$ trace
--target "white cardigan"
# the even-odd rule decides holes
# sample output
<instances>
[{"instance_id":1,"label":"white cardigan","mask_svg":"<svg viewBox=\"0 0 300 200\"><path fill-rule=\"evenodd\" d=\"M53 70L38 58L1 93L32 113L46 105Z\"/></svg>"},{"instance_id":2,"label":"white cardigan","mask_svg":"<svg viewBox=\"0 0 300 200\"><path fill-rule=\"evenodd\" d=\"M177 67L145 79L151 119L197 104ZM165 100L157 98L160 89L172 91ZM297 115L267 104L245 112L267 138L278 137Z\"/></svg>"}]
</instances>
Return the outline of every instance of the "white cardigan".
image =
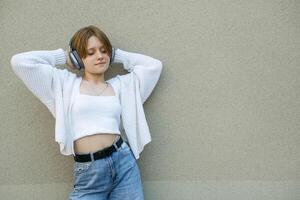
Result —
<instances>
[{"instance_id":1,"label":"white cardigan","mask_svg":"<svg viewBox=\"0 0 300 200\"><path fill-rule=\"evenodd\" d=\"M67 69L60 69L54 66L66 64L66 57L65 52L62 48L54 50L46 50L23 52L12 56L10 63L15 74L23 81L26 86L49 110L55 119L55 141L59 143L61 155L75 155L73 144L73 132L70 119L72 106L77 94L75 90L79 87L82 77L78 76ZM120 87L120 100L122 108L121 118L123 128L119 131L125 131L126 136L135 157L137 160L145 145L151 141L151 137L145 116L143 104L150 95L158 81L162 70L162 62L152 57L136 53L129 52L116 48L114 62L118 62L123 64L123 68L130 72L124 75L119 75L107 80L114 88Z\"/></svg>"}]
</instances>

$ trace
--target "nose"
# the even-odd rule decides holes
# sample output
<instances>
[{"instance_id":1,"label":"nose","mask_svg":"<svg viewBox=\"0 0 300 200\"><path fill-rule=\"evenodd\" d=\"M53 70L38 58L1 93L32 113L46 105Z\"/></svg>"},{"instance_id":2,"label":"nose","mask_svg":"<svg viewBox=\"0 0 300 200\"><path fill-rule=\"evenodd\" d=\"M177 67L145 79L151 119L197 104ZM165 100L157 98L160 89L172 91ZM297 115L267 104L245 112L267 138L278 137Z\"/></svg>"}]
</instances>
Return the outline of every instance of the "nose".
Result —
<instances>
[{"instance_id":1,"label":"nose","mask_svg":"<svg viewBox=\"0 0 300 200\"><path fill-rule=\"evenodd\" d=\"M102 55L101 51L98 50L97 53L97 58L103 59L103 53Z\"/></svg>"}]
</instances>

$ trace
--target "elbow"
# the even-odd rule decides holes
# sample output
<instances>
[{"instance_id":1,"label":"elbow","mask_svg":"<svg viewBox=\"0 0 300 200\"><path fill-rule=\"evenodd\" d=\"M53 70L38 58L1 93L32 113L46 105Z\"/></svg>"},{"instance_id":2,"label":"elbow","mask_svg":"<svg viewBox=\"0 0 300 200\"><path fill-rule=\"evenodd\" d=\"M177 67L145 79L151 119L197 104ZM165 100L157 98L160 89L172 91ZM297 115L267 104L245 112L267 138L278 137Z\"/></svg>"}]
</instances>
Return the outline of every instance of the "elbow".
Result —
<instances>
[{"instance_id":1,"label":"elbow","mask_svg":"<svg viewBox=\"0 0 300 200\"><path fill-rule=\"evenodd\" d=\"M10 60L10 64L13 70L14 68L15 70L15 66L16 68L18 58L17 55L13 55Z\"/></svg>"},{"instance_id":2,"label":"elbow","mask_svg":"<svg viewBox=\"0 0 300 200\"><path fill-rule=\"evenodd\" d=\"M158 59L158 64L161 69L163 66L162 62L159 60Z\"/></svg>"},{"instance_id":3,"label":"elbow","mask_svg":"<svg viewBox=\"0 0 300 200\"><path fill-rule=\"evenodd\" d=\"M13 55L10 60L10 64L13 70L16 70L17 67L20 67L21 64L22 66L25 61L25 56L20 53Z\"/></svg>"},{"instance_id":4,"label":"elbow","mask_svg":"<svg viewBox=\"0 0 300 200\"><path fill-rule=\"evenodd\" d=\"M23 64L24 60L22 55L18 54L16 54L12 56L10 60L10 64L13 71L17 72Z\"/></svg>"},{"instance_id":5,"label":"elbow","mask_svg":"<svg viewBox=\"0 0 300 200\"><path fill-rule=\"evenodd\" d=\"M162 62L159 60L157 60L157 67L160 73L161 73L163 66Z\"/></svg>"},{"instance_id":6,"label":"elbow","mask_svg":"<svg viewBox=\"0 0 300 200\"><path fill-rule=\"evenodd\" d=\"M161 74L163 66L162 62L159 60L155 59L155 61L152 65L151 72L153 76L159 77Z\"/></svg>"},{"instance_id":7,"label":"elbow","mask_svg":"<svg viewBox=\"0 0 300 200\"><path fill-rule=\"evenodd\" d=\"M155 59L155 64L156 68L160 70L160 72L163 67L163 65L161 61L157 59Z\"/></svg>"}]
</instances>

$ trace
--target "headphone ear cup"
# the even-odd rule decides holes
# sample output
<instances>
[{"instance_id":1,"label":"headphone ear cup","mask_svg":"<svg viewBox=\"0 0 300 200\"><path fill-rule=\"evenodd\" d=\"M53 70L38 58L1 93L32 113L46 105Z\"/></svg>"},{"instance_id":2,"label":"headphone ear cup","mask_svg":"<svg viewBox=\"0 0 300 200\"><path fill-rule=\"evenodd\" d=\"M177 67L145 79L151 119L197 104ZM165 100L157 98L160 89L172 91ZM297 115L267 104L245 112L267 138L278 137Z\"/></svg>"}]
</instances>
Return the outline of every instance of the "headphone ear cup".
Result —
<instances>
[{"instance_id":1,"label":"headphone ear cup","mask_svg":"<svg viewBox=\"0 0 300 200\"><path fill-rule=\"evenodd\" d=\"M72 50L71 52L70 50L70 59L77 69L80 70L82 68L84 68L84 65L81 59L76 50Z\"/></svg>"},{"instance_id":2,"label":"headphone ear cup","mask_svg":"<svg viewBox=\"0 0 300 200\"><path fill-rule=\"evenodd\" d=\"M116 48L112 47L112 53L110 58L110 62L109 65L112 65L110 64L114 62L115 53L115 49Z\"/></svg>"}]
</instances>

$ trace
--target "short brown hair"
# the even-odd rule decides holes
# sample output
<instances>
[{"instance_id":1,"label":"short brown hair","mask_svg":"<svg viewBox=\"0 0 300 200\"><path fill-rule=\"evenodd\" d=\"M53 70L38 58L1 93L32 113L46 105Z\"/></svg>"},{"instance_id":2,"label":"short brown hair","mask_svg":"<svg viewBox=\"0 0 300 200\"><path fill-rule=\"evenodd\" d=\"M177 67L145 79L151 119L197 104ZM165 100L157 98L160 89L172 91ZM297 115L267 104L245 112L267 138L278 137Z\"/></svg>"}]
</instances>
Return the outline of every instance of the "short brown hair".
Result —
<instances>
[{"instance_id":1,"label":"short brown hair","mask_svg":"<svg viewBox=\"0 0 300 200\"><path fill-rule=\"evenodd\" d=\"M93 25L89 25L89 26L79 29L72 37L70 42L72 47L76 50L80 57L81 58L86 58L87 56L87 50L88 40L91 36L95 36L96 37L102 42L105 49L110 57L111 57L112 51L112 46L108 38L104 32L97 27Z\"/></svg>"}]
</instances>

